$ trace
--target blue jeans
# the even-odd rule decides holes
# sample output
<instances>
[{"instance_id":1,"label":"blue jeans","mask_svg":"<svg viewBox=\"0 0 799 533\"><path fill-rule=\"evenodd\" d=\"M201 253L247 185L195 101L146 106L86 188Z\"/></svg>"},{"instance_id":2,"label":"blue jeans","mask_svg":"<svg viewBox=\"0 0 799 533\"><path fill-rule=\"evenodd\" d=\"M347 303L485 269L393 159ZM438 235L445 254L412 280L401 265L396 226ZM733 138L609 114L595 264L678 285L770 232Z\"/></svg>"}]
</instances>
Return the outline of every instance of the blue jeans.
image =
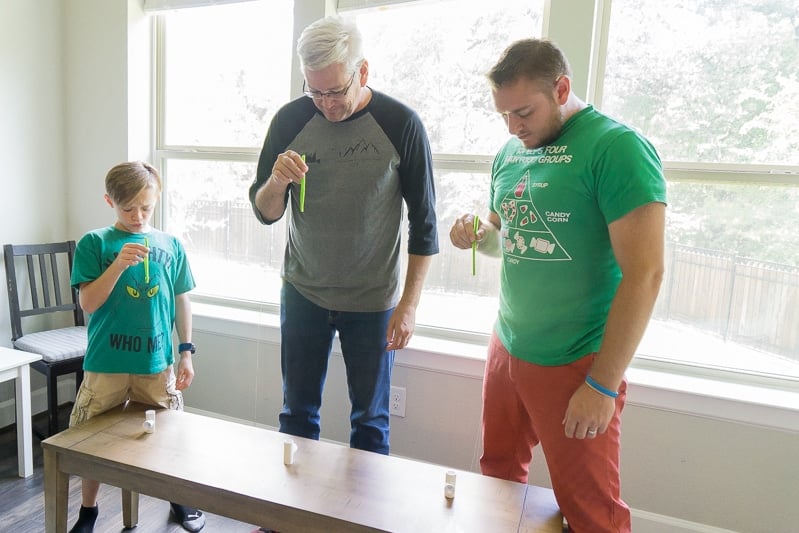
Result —
<instances>
[{"instance_id":1,"label":"blue jeans","mask_svg":"<svg viewBox=\"0 0 799 533\"><path fill-rule=\"evenodd\" d=\"M319 307L302 296L291 284L284 282L281 293L281 362L283 385L283 407L279 416L279 430L284 433L318 440L320 435L320 410L324 385L334 334L338 331L345 365L351 409L350 447L385 454L389 454L389 400L394 351L385 351L388 322L393 309L380 312L340 312Z\"/></svg>"}]
</instances>

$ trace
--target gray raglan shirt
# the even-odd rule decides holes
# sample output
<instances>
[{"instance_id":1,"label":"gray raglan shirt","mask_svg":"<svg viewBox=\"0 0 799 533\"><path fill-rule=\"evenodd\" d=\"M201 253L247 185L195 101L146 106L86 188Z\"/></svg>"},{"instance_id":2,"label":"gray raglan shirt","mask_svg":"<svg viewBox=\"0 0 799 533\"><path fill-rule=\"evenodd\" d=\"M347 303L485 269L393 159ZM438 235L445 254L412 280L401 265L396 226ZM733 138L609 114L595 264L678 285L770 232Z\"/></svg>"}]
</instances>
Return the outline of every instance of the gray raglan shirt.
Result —
<instances>
[{"instance_id":1,"label":"gray raglan shirt","mask_svg":"<svg viewBox=\"0 0 799 533\"><path fill-rule=\"evenodd\" d=\"M307 166L304 212L299 211L299 186L293 184L287 189L286 201L290 214L282 277L313 303L330 310L370 312L387 310L397 304L400 294L400 226L405 202L409 224L408 253L416 255L432 255L438 252L432 160L427 134L419 117L413 110L389 96L373 90L371 100L365 108L343 122L330 122L318 111L310 98L302 97L287 104L278 111L271 122L259 160L256 178L248 193L256 216L265 225L276 221L264 219L254 203L256 192L268 179L278 155L289 149L305 155Z\"/></svg>"}]
</instances>

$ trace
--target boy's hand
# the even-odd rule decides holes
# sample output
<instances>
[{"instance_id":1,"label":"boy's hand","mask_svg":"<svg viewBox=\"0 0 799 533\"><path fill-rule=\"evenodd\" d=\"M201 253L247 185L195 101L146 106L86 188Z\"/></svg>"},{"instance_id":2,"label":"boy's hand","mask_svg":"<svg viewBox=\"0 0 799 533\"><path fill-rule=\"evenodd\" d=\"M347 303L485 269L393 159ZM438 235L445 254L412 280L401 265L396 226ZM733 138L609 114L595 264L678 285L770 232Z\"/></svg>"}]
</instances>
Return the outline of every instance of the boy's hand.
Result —
<instances>
[{"instance_id":1,"label":"boy's hand","mask_svg":"<svg viewBox=\"0 0 799 533\"><path fill-rule=\"evenodd\" d=\"M140 243L128 242L123 246L114 262L119 266L121 271L125 271L128 267L137 265L143 262L149 253L149 248Z\"/></svg>"},{"instance_id":2,"label":"boy's hand","mask_svg":"<svg viewBox=\"0 0 799 533\"><path fill-rule=\"evenodd\" d=\"M185 355L181 357L178 367L178 370L176 380L176 389L181 391L187 389L192 383L194 375L192 360L190 355Z\"/></svg>"}]
</instances>

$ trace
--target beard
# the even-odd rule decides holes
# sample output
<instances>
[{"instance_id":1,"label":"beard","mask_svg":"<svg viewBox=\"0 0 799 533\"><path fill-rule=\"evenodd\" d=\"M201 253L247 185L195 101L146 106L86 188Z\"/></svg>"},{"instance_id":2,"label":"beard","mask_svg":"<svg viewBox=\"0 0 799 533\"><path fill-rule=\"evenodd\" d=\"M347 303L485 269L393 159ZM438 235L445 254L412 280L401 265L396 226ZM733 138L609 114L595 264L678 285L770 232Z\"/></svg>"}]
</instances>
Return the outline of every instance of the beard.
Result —
<instances>
[{"instance_id":1,"label":"beard","mask_svg":"<svg viewBox=\"0 0 799 533\"><path fill-rule=\"evenodd\" d=\"M526 148L531 149L541 148L550 144L558 138L561 134L563 125L565 121L561 106L554 106L549 117L539 130L538 135L528 132L529 135L521 139Z\"/></svg>"}]
</instances>

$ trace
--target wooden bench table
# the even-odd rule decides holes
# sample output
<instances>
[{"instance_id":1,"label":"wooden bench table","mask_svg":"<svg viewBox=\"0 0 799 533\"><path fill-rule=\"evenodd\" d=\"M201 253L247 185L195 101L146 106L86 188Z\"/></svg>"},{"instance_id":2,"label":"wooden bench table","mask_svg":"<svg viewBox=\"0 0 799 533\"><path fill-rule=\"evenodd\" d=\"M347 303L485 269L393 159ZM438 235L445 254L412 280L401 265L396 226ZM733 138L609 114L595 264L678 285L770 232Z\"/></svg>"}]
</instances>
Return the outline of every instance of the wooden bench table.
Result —
<instances>
[{"instance_id":1,"label":"wooden bench table","mask_svg":"<svg viewBox=\"0 0 799 533\"><path fill-rule=\"evenodd\" d=\"M44 440L46 532L63 533L67 527L69 475L78 475L122 488L124 525L132 528L138 521L138 493L197 507L202 510L252 524L259 524L287 533L328 533L342 531L439 532L490 532L561 533L562 518L550 490L458 470L454 500L444 499L446 467L353 449L342 445L288 436L275 431L184 412L157 410L155 431L149 435L142 428L145 406L130 403L126 409L122 406ZM298 446L293 465L283 464L283 443L292 437Z\"/></svg>"},{"instance_id":2,"label":"wooden bench table","mask_svg":"<svg viewBox=\"0 0 799 533\"><path fill-rule=\"evenodd\" d=\"M41 359L41 355L5 347L0 347L0 382L10 381L15 378L16 420L19 476L24 478L33 475L31 394L30 383L30 363Z\"/></svg>"}]
</instances>

